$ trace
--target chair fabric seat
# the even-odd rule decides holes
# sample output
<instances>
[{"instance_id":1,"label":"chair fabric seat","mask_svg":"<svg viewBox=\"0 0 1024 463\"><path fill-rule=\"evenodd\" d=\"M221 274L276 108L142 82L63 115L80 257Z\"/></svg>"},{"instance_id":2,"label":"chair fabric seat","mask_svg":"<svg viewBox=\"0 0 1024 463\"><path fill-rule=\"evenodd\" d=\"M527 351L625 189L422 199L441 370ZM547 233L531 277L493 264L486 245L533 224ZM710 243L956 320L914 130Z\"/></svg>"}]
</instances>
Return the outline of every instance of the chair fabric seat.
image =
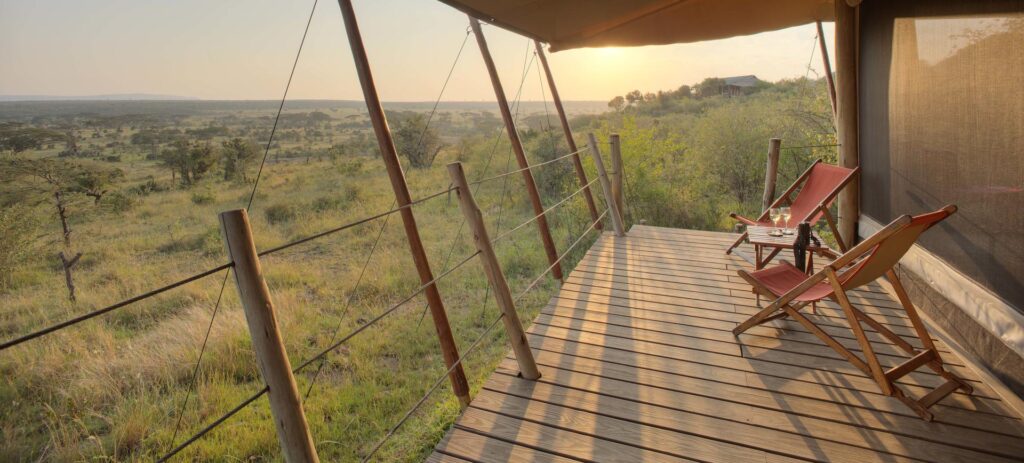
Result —
<instances>
[{"instance_id":1,"label":"chair fabric seat","mask_svg":"<svg viewBox=\"0 0 1024 463\"><path fill-rule=\"evenodd\" d=\"M805 281L809 276L788 262L783 262L772 267L749 273L749 274L777 297L785 294ZM821 281L793 299L800 302L810 302L819 300L830 296L833 292L832 286L826 281Z\"/></svg>"}]
</instances>

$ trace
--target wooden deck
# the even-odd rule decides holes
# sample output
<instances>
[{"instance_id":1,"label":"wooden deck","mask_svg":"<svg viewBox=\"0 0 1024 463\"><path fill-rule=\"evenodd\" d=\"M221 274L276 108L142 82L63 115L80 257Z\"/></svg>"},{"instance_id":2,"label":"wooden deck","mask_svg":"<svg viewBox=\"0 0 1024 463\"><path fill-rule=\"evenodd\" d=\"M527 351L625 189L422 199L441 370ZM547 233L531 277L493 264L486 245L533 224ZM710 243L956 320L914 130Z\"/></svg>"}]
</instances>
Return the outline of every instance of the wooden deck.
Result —
<instances>
[{"instance_id":1,"label":"wooden deck","mask_svg":"<svg viewBox=\"0 0 1024 463\"><path fill-rule=\"evenodd\" d=\"M1024 461L1024 426L1015 413L944 345L939 346L952 371L973 382L974 396L956 393L932 408L937 421L927 424L897 400L881 395L876 384L797 324L785 321L754 328L736 339L729 330L756 310L754 296L735 272L750 265L721 251L736 237L731 234L635 226L625 239L604 234L569 276L559 294L545 307L529 329L529 340L543 377L537 382L518 379L516 363L510 356L502 363L428 460L433 462L576 461L706 461L710 462L783 461L954 461L979 462ZM878 285L854 292L854 302L899 333L910 332L909 324L892 298ZM835 305L822 307L811 318L851 349L857 344ZM917 396L940 382L932 372L916 372L899 381ZM877 343L881 360L891 367L904 358L886 344Z\"/></svg>"}]
</instances>

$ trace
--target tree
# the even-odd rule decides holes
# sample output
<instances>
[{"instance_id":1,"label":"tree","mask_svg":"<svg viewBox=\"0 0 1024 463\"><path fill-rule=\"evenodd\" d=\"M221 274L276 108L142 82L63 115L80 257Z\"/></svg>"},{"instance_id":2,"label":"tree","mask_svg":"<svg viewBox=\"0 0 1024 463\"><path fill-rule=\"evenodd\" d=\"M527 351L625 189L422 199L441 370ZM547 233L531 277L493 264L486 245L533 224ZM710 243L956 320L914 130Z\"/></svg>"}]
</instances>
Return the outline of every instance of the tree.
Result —
<instances>
[{"instance_id":1,"label":"tree","mask_svg":"<svg viewBox=\"0 0 1024 463\"><path fill-rule=\"evenodd\" d=\"M177 140L170 149L166 149L160 154L161 164L172 170L172 180L174 170L180 175L182 185L192 185L203 177L217 163L217 152L209 142L194 144L186 140Z\"/></svg>"},{"instance_id":2,"label":"tree","mask_svg":"<svg viewBox=\"0 0 1024 463\"><path fill-rule=\"evenodd\" d=\"M223 161L223 168L224 180L240 179L245 180L247 167L253 160L257 158L259 151L258 147L250 141L237 138L222 142L221 157Z\"/></svg>"},{"instance_id":3,"label":"tree","mask_svg":"<svg viewBox=\"0 0 1024 463\"><path fill-rule=\"evenodd\" d=\"M629 92L625 95L625 99L631 106L643 100L643 94L638 90L634 90Z\"/></svg>"},{"instance_id":4,"label":"tree","mask_svg":"<svg viewBox=\"0 0 1024 463\"><path fill-rule=\"evenodd\" d=\"M688 98L692 97L692 88L688 85L681 85L675 92L675 96L678 98Z\"/></svg>"},{"instance_id":5,"label":"tree","mask_svg":"<svg viewBox=\"0 0 1024 463\"><path fill-rule=\"evenodd\" d=\"M625 106L625 99L621 96L617 96L608 102L608 106L618 112L622 110Z\"/></svg>"},{"instance_id":6,"label":"tree","mask_svg":"<svg viewBox=\"0 0 1024 463\"><path fill-rule=\"evenodd\" d=\"M725 80L720 78L706 78L696 86L695 90L698 98L704 98L722 94L725 84Z\"/></svg>"},{"instance_id":7,"label":"tree","mask_svg":"<svg viewBox=\"0 0 1024 463\"><path fill-rule=\"evenodd\" d=\"M66 157L77 157L80 155L80 151L78 147L76 137L73 131L68 130L65 136L65 150L59 153L59 156Z\"/></svg>"},{"instance_id":8,"label":"tree","mask_svg":"<svg viewBox=\"0 0 1024 463\"><path fill-rule=\"evenodd\" d=\"M61 141L65 139L65 135L53 130L33 127L25 127L19 123L0 123L0 150L9 150L16 154L32 149L39 149L46 143Z\"/></svg>"},{"instance_id":9,"label":"tree","mask_svg":"<svg viewBox=\"0 0 1024 463\"><path fill-rule=\"evenodd\" d=\"M409 160L411 166L415 168L422 168L429 167L444 146L435 130L427 126L426 118L421 112L399 119L394 132L394 139L397 151Z\"/></svg>"},{"instance_id":10,"label":"tree","mask_svg":"<svg viewBox=\"0 0 1024 463\"><path fill-rule=\"evenodd\" d=\"M163 150L159 156L161 165L169 169L172 174L172 181L176 180L176 173L181 173L182 179L181 184L189 184L188 178L187 159L188 141L180 140L173 143L171 147Z\"/></svg>"},{"instance_id":11,"label":"tree","mask_svg":"<svg viewBox=\"0 0 1024 463\"><path fill-rule=\"evenodd\" d=\"M69 191L83 194L89 197L93 198L95 206L99 204L103 196L109 191L109 187L118 180L124 177L124 172L119 169L87 169L79 168L73 177L73 184L70 186Z\"/></svg>"},{"instance_id":12,"label":"tree","mask_svg":"<svg viewBox=\"0 0 1024 463\"><path fill-rule=\"evenodd\" d=\"M69 299L75 302L75 290L72 274L72 267L80 260L81 252L71 256L70 250L72 246L72 231L69 220L69 208L75 204L76 196L81 195L92 197L97 205L114 180L122 177L123 173L116 169L110 169L97 165L74 162L59 158L15 158L0 166L0 174L19 183L23 190L30 194L37 194L42 197L52 196L57 215L61 225L64 249L58 253L65 276Z\"/></svg>"},{"instance_id":13,"label":"tree","mask_svg":"<svg viewBox=\"0 0 1024 463\"><path fill-rule=\"evenodd\" d=\"M208 172L213 168L217 161L217 153L213 146L208 142L193 145L189 151L188 163L192 182L198 181Z\"/></svg>"}]
</instances>

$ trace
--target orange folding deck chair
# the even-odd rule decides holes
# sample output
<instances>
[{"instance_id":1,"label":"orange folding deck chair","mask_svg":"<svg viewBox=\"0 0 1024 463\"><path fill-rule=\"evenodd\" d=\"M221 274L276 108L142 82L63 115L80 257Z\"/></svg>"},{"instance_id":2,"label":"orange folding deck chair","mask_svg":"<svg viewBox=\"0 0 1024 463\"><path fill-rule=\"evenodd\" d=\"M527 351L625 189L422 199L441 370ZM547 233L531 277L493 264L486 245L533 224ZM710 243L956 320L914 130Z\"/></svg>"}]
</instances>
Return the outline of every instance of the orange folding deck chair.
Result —
<instances>
[{"instance_id":1,"label":"orange folding deck chair","mask_svg":"<svg viewBox=\"0 0 1024 463\"><path fill-rule=\"evenodd\" d=\"M912 217L905 215L897 219L838 258L813 275L808 275L786 262L755 272L739 271L739 275L753 286L754 291L774 300L768 306L737 326L733 331L736 336L756 325L788 316L800 323L877 383L884 394L898 398L925 420L931 421L934 416L927 409L956 390L961 389L970 394L973 390L968 384L945 369L941 357L893 268L924 231L954 213L957 207L950 205L934 212ZM920 350L851 304L846 292L874 281L883 276L889 280L924 349ZM804 306L827 298L839 303L863 354L863 359L845 347L799 312ZM896 380L923 366L927 366L947 381L919 399L912 399L896 384ZM883 371L861 324L865 323L908 354L910 359L897 366Z\"/></svg>"},{"instance_id":2,"label":"orange folding deck chair","mask_svg":"<svg viewBox=\"0 0 1024 463\"><path fill-rule=\"evenodd\" d=\"M836 227L835 221L827 209L838 194L859 172L860 168L850 169L824 163L817 159L800 177L755 220L750 219L733 212L730 216L749 226L774 226L769 219L769 209L789 205L791 209L791 223L809 222L813 225L824 217L831 228L841 251L845 252L848 248L841 239ZM747 239L748 235L744 233L725 251L729 254ZM798 187L802 187L794 199L789 198Z\"/></svg>"}]
</instances>

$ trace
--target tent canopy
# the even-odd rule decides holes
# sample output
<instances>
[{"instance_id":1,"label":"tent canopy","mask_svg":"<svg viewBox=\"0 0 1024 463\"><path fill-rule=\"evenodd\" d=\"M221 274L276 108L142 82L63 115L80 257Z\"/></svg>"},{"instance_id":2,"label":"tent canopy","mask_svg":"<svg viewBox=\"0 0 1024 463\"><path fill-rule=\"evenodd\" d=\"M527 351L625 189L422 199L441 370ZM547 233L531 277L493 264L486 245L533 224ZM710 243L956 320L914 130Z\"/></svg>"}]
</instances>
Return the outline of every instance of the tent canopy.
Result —
<instances>
[{"instance_id":1,"label":"tent canopy","mask_svg":"<svg viewBox=\"0 0 1024 463\"><path fill-rule=\"evenodd\" d=\"M549 44L552 51L589 47L653 45L711 40L781 29L813 22L817 20L832 21L834 14L833 0L439 0L476 18Z\"/></svg>"}]
</instances>

